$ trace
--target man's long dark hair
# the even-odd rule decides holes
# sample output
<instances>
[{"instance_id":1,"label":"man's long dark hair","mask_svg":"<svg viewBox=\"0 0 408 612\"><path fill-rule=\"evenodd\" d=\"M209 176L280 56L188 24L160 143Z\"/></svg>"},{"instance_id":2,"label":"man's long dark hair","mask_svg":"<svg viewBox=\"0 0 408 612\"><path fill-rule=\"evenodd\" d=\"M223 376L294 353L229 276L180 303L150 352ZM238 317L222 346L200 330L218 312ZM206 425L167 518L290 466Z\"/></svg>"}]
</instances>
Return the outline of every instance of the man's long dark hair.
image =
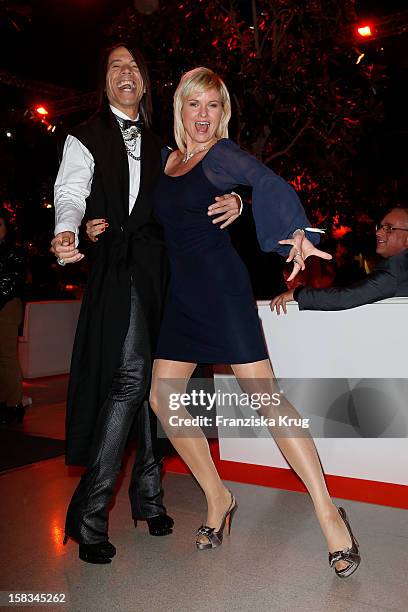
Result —
<instances>
[{"instance_id":1,"label":"man's long dark hair","mask_svg":"<svg viewBox=\"0 0 408 612\"><path fill-rule=\"evenodd\" d=\"M151 123L152 111L152 103L151 84L146 62L141 52L137 48L129 46L123 43L118 43L107 48L103 51L101 57L98 88L99 110L104 109L108 103L106 91L106 77L108 65L108 60L111 52L118 48L123 47L127 49L137 63L146 91L143 95L139 105L139 113L148 127Z\"/></svg>"}]
</instances>

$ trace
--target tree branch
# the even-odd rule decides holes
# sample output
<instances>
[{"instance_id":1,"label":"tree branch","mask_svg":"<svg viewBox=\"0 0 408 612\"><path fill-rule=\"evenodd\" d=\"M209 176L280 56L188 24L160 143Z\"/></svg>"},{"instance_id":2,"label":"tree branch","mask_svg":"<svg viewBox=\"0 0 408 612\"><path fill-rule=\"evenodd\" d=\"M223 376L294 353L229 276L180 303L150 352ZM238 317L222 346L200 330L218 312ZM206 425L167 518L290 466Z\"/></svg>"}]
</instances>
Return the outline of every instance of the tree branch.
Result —
<instances>
[{"instance_id":1,"label":"tree branch","mask_svg":"<svg viewBox=\"0 0 408 612\"><path fill-rule=\"evenodd\" d=\"M261 52L259 40L259 35L258 22L256 6L256 0L251 0L252 14L254 33L255 49L256 57L258 60L261 56Z\"/></svg>"},{"instance_id":2,"label":"tree branch","mask_svg":"<svg viewBox=\"0 0 408 612\"><path fill-rule=\"evenodd\" d=\"M312 119L310 117L304 125L297 134L292 140L285 148L278 152L274 153L264 160L264 163L267 164L277 157L282 156L288 153L290 149L294 146L301 136L305 130L309 128L312 123Z\"/></svg>"}]
</instances>

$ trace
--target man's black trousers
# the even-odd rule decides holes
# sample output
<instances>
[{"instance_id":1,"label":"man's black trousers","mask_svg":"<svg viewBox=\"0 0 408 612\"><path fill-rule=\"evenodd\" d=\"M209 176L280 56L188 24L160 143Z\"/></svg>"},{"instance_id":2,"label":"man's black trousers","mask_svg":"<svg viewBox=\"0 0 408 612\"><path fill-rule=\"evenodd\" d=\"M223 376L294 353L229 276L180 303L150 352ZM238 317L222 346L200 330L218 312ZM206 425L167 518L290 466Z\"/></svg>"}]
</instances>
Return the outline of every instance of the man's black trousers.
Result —
<instances>
[{"instance_id":1,"label":"man's black trousers","mask_svg":"<svg viewBox=\"0 0 408 612\"><path fill-rule=\"evenodd\" d=\"M131 426L137 435L137 452L129 489L132 514L133 519L145 519L165 513L161 494L160 467L156 461L153 452L148 403L145 399L150 381L151 369L150 345L145 317L136 291L132 282L131 291L131 306L129 326L122 350L120 366L116 370L109 394L101 409L96 426L88 465L71 500L66 517L66 534L85 544L92 544L106 541L108 537L108 510L121 466L125 446Z\"/></svg>"}]
</instances>

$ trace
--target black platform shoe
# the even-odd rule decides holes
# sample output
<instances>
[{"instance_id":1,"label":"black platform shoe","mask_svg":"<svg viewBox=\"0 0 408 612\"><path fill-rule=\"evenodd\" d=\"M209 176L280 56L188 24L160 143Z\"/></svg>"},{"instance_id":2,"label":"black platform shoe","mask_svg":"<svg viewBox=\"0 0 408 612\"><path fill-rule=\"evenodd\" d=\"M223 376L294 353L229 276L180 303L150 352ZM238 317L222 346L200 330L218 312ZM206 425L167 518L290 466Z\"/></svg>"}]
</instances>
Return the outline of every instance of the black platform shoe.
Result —
<instances>
[{"instance_id":1,"label":"black platform shoe","mask_svg":"<svg viewBox=\"0 0 408 612\"><path fill-rule=\"evenodd\" d=\"M112 559L116 554L116 548L108 541L92 544L83 544L79 543L79 558L86 562L96 564L106 564L111 563ZM65 535L63 542L65 546L70 536ZM75 541L75 538L70 538Z\"/></svg>"},{"instance_id":2,"label":"black platform shoe","mask_svg":"<svg viewBox=\"0 0 408 612\"><path fill-rule=\"evenodd\" d=\"M148 527L150 535L155 536L163 536L168 535L172 533L174 524L174 520L168 514L162 514L151 518L143 519L138 519L141 520L146 520ZM134 519L134 524L136 528L137 526L138 520Z\"/></svg>"}]
</instances>

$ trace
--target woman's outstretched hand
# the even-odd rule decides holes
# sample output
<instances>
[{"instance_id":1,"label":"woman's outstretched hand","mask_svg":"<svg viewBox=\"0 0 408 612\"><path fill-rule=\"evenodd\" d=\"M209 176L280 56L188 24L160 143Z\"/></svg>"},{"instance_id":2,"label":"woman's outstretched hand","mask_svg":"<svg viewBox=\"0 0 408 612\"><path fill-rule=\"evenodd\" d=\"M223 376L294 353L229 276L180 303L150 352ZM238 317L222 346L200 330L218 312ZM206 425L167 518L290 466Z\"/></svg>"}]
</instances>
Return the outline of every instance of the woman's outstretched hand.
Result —
<instances>
[{"instance_id":1,"label":"woman's outstretched hand","mask_svg":"<svg viewBox=\"0 0 408 612\"><path fill-rule=\"evenodd\" d=\"M293 261L294 266L291 274L287 280L289 281L293 280L300 271L305 269L305 260L311 256L316 256L322 259L328 260L332 260L332 255L315 247L306 237L303 231L298 231L298 233L295 232L292 239L279 240L279 244L286 245L292 245L289 255L286 261L287 263Z\"/></svg>"}]
</instances>

